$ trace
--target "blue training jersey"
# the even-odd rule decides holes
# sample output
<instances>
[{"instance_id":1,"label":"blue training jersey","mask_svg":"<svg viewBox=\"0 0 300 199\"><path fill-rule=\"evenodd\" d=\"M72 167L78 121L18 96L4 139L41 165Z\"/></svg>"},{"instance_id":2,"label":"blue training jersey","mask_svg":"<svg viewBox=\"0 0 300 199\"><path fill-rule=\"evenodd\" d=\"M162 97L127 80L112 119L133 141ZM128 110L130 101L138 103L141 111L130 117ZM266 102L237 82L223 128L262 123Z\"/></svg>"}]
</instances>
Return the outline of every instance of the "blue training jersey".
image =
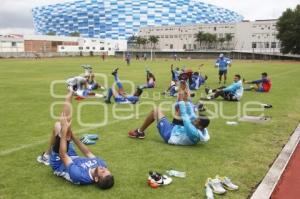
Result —
<instances>
[{"instance_id":1,"label":"blue training jersey","mask_svg":"<svg viewBox=\"0 0 300 199\"><path fill-rule=\"evenodd\" d=\"M70 178L71 181L75 184L83 184L83 185L95 183L90 173L90 169L92 169L98 167L107 168L106 162L105 161L95 157L96 158L90 158L80 157L76 157L78 158L74 158L72 163L67 167L67 173L69 174Z\"/></svg>"},{"instance_id":2,"label":"blue training jersey","mask_svg":"<svg viewBox=\"0 0 300 199\"><path fill-rule=\"evenodd\" d=\"M232 61L228 58L224 58L226 57L222 58L218 58L216 62L216 66L218 67L220 71L226 71L228 67L228 66L231 62Z\"/></svg>"}]
</instances>

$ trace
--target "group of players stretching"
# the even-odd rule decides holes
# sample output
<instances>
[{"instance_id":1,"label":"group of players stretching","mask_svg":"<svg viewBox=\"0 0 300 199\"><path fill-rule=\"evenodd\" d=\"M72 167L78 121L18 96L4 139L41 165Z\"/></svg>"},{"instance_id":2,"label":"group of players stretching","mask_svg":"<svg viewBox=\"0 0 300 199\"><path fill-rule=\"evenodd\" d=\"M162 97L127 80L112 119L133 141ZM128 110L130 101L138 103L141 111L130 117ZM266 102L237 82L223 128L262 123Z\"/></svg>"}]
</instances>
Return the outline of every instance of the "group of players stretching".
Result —
<instances>
[{"instance_id":1,"label":"group of players stretching","mask_svg":"<svg viewBox=\"0 0 300 199\"><path fill-rule=\"evenodd\" d=\"M75 184L95 184L102 189L110 189L114 184L114 178L109 170L105 161L95 156L75 135L71 127L72 120L71 109L73 96L85 98L91 96L105 97L105 103L111 103L112 96L116 103L122 104L127 103L136 104L144 89L149 88L154 88L156 79L150 70L146 71L147 83L138 87L133 95L129 95L125 92L122 84L119 79L118 68L111 72L118 88L116 91L114 86L108 89L106 96L102 96L93 92L99 88L105 88L96 82L90 66L83 66L86 74L82 77L78 76L67 80L69 93L67 95L59 121L55 122L48 147L42 155L38 156L37 161L46 165L50 165L55 175L62 177ZM207 81L207 76L202 76L201 72L193 72L193 70L174 68L172 64L171 69L172 79L170 87L165 93L177 98L175 105L175 114L171 123L159 108L153 108L140 126L133 130L129 131L128 136L131 138L144 139L146 130L150 125L156 121L157 129L163 141L168 144L175 145L195 145L200 142L207 142L210 138L207 128L210 122L209 118L199 113L192 102L191 97L191 90L196 90ZM242 80L239 74L234 75L234 82L229 86L216 89L205 88L207 95L206 100L211 100L220 96L229 101L240 101L244 92L243 83L255 85L244 90L254 90L258 92L269 92L271 88L271 81L268 77L267 73L262 73L262 78L255 81L250 81ZM219 84L224 76L224 84L226 81L227 68L232 62L221 54L216 63L216 67L219 67ZM79 157L74 148L74 144L76 145L85 157Z\"/></svg>"}]
</instances>

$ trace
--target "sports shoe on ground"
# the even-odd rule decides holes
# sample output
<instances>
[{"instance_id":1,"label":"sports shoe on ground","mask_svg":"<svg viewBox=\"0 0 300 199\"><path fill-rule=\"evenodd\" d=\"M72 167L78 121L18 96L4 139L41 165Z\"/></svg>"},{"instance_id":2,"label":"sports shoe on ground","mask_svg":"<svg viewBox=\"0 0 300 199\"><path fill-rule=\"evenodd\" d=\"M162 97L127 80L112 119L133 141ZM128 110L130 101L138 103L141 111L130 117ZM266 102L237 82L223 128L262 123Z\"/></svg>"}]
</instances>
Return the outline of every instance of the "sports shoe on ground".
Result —
<instances>
[{"instance_id":1,"label":"sports shoe on ground","mask_svg":"<svg viewBox=\"0 0 300 199\"><path fill-rule=\"evenodd\" d=\"M40 163L45 164L47 167L50 163L49 164L50 157L47 153L46 155L44 151L40 156L37 157L37 161Z\"/></svg>"},{"instance_id":2,"label":"sports shoe on ground","mask_svg":"<svg viewBox=\"0 0 300 199\"><path fill-rule=\"evenodd\" d=\"M96 141L92 140L87 137L82 137L80 140L83 144L87 145L91 145L96 144Z\"/></svg>"},{"instance_id":3,"label":"sports shoe on ground","mask_svg":"<svg viewBox=\"0 0 300 199\"><path fill-rule=\"evenodd\" d=\"M145 133L144 132L140 132L137 128L136 130L130 131L128 134L129 137L133 138L144 139L145 137Z\"/></svg>"},{"instance_id":4,"label":"sports shoe on ground","mask_svg":"<svg viewBox=\"0 0 300 199\"><path fill-rule=\"evenodd\" d=\"M149 174L149 176L147 182L150 187L154 188L158 188L160 186L164 185L168 185L172 182L172 178L168 177L169 176L158 174L160 173L150 171Z\"/></svg>"},{"instance_id":5,"label":"sports shoe on ground","mask_svg":"<svg viewBox=\"0 0 300 199\"><path fill-rule=\"evenodd\" d=\"M95 96L97 98L103 98L106 97L102 94L100 94L96 93Z\"/></svg>"},{"instance_id":6,"label":"sports shoe on ground","mask_svg":"<svg viewBox=\"0 0 300 199\"><path fill-rule=\"evenodd\" d=\"M213 179L209 178L208 177L207 182L206 184L210 186L214 193L219 194L221 195L226 193L226 191L223 186L220 179Z\"/></svg>"},{"instance_id":7,"label":"sports shoe on ground","mask_svg":"<svg viewBox=\"0 0 300 199\"><path fill-rule=\"evenodd\" d=\"M208 87L206 87L205 90L206 94L211 94L212 93L212 89L211 89Z\"/></svg>"},{"instance_id":8,"label":"sports shoe on ground","mask_svg":"<svg viewBox=\"0 0 300 199\"><path fill-rule=\"evenodd\" d=\"M83 137L85 137L91 140L98 140L99 138L100 137L96 134L84 134Z\"/></svg>"},{"instance_id":9,"label":"sports shoe on ground","mask_svg":"<svg viewBox=\"0 0 300 199\"><path fill-rule=\"evenodd\" d=\"M115 75L118 73L119 68L115 68L117 69L114 69L112 73L110 74Z\"/></svg>"},{"instance_id":10,"label":"sports shoe on ground","mask_svg":"<svg viewBox=\"0 0 300 199\"><path fill-rule=\"evenodd\" d=\"M214 199L214 196L212 188L206 183L205 186L205 190L206 198L209 199Z\"/></svg>"},{"instance_id":11,"label":"sports shoe on ground","mask_svg":"<svg viewBox=\"0 0 300 199\"><path fill-rule=\"evenodd\" d=\"M235 190L238 190L239 188L237 185L233 184L231 180L229 179L231 178L226 177L222 177L216 176L216 179L219 179L221 182L224 188L226 188L228 190L233 190L231 191Z\"/></svg>"}]
</instances>

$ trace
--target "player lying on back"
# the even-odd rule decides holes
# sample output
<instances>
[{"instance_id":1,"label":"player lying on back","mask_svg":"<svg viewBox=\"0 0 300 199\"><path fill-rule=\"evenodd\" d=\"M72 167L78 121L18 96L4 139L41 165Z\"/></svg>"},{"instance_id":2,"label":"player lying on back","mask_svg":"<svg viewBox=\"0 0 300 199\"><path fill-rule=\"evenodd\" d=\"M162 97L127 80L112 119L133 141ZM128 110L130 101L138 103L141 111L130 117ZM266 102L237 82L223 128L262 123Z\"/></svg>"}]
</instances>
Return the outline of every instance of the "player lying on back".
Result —
<instances>
[{"instance_id":1,"label":"player lying on back","mask_svg":"<svg viewBox=\"0 0 300 199\"><path fill-rule=\"evenodd\" d=\"M123 86L119 79L118 74L118 68L116 68L112 73L112 74L114 77L115 82L118 88L116 91L113 85L111 89L110 87L108 90L107 98L105 99L105 103L111 103L111 98L113 97L116 103L121 104L134 104L138 102L143 90L139 88L138 87L133 95L127 95L124 90Z\"/></svg>"},{"instance_id":2,"label":"player lying on back","mask_svg":"<svg viewBox=\"0 0 300 199\"><path fill-rule=\"evenodd\" d=\"M55 126L50 140L50 144L46 152L37 158L38 162L46 164L51 166L53 170L55 175L62 177L71 182L75 184L87 185L88 184L95 184L101 189L107 189L111 188L114 184L114 178L108 169L106 164L104 160L98 158L75 136L71 128L71 105L73 92L69 92L69 94L67 95L61 116L60 121L55 123ZM73 141L80 150L85 157L79 157L75 151L73 145L69 141Z\"/></svg>"}]
</instances>

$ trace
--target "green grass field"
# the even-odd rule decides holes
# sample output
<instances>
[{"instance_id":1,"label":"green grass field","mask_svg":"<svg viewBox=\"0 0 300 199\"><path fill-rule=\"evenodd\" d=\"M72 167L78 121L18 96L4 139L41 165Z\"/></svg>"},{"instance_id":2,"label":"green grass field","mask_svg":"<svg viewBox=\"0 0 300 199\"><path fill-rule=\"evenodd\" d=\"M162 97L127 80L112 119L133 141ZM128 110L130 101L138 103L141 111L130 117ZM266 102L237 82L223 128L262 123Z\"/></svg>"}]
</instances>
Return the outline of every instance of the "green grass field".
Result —
<instances>
[{"instance_id":1,"label":"green grass field","mask_svg":"<svg viewBox=\"0 0 300 199\"><path fill-rule=\"evenodd\" d=\"M113 105L108 105L109 119L108 125L94 129L88 129L79 125L76 118L78 105L84 102L98 102L102 100L85 100L81 102L73 101L74 114L73 129L78 135L88 132L97 133L101 138L96 144L90 147L93 152L107 161L110 169L115 177L115 187L108 191L102 191L93 186L82 186L74 185L58 177L54 176L50 168L36 162L36 158L45 148L55 120L50 116L50 105L55 102L63 102L64 99L53 98L50 94L50 85L53 80L64 80L68 77L82 73L81 64L87 63L93 65L96 73L110 74L111 70L116 66L120 67L120 77L124 80L131 80L138 84L144 83L145 77L144 66L150 66L157 78L157 87L153 90L147 90L148 98L143 98L141 102L152 101L153 93L163 91L169 83L170 79L169 65L174 61L161 60L133 62L129 68L121 59L109 59L103 63L99 58L63 58L59 59L25 60L0 60L1 117L0 124L1 128L0 155L0 199L33 198L91 198L114 199L118 198L127 199L138 198L153 199L170 198L175 199L204 198L204 184L207 177L213 177L218 174L228 176L241 187L238 192L229 192L224 196L215 198L247 198L257 184L263 177L298 123L300 116L300 94L299 90L300 80L300 63L292 62L235 61L229 73L230 83L234 73L240 73L245 79L257 79L264 70L271 75L273 82L273 90L267 94L246 92L241 102L256 101L273 104L274 109L265 110L265 114L273 118L268 124L259 124L241 123L237 126L227 126L222 118L212 120L209 129L211 140L206 144L200 144L188 147L167 145L162 141L154 125L146 131L147 135L145 140L134 140L127 137L128 130L134 129L143 121L144 115L149 112L150 106L142 106L138 113L141 117L127 120L116 120L111 113ZM187 175L186 179L174 178L171 185L157 189L150 189L146 183L148 171L153 170L163 172L171 168L181 171L186 171ZM213 66L213 60L184 60L176 64L181 66L185 65L196 70L200 63L206 64L202 71L209 76L207 84L212 87L218 86L217 71ZM95 123L101 121L104 116L103 106L85 106L82 111L82 120L86 123ZM236 103L225 102L223 112L227 115L234 115L237 111ZM58 85L55 89L57 94L65 94L66 90L64 85ZM61 105L56 105L53 111L58 115L61 109ZM197 93L196 100L204 91L203 86ZM109 74L109 82L113 83L113 78ZM154 100L157 104L166 100Z\"/></svg>"}]
</instances>

